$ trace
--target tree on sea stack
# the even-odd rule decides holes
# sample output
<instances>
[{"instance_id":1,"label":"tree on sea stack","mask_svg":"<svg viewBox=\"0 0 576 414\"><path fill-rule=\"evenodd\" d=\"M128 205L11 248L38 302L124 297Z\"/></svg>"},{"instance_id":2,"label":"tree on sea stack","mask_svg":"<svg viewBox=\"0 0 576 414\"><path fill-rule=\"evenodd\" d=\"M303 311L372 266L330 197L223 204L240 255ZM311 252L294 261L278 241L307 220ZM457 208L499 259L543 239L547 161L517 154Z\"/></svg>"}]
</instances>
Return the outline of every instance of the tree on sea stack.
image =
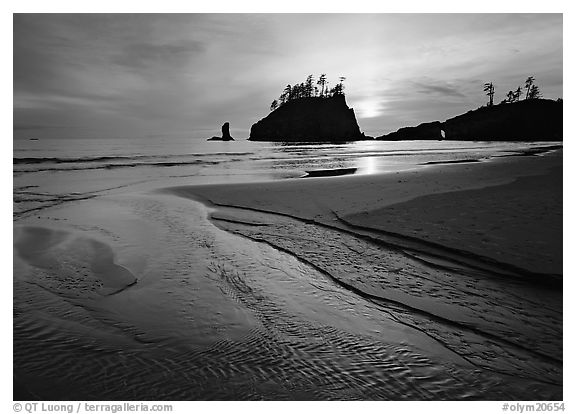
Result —
<instances>
[{"instance_id":1,"label":"tree on sea stack","mask_svg":"<svg viewBox=\"0 0 576 414\"><path fill-rule=\"evenodd\" d=\"M493 106L493 100L495 88L492 82L490 82L484 84L484 90L489 97L489 101L488 106Z\"/></svg>"},{"instance_id":2,"label":"tree on sea stack","mask_svg":"<svg viewBox=\"0 0 576 414\"><path fill-rule=\"evenodd\" d=\"M529 96L530 91L534 82L535 78L531 76L527 78L525 82L526 93L525 100L530 99Z\"/></svg>"},{"instance_id":3,"label":"tree on sea stack","mask_svg":"<svg viewBox=\"0 0 576 414\"><path fill-rule=\"evenodd\" d=\"M314 79L312 74L310 74L307 78L305 84L305 88L306 96L309 97L314 96Z\"/></svg>"},{"instance_id":4,"label":"tree on sea stack","mask_svg":"<svg viewBox=\"0 0 576 414\"><path fill-rule=\"evenodd\" d=\"M530 90L529 94L527 98L528 99L537 99L541 98L541 93L538 86L536 85L534 85Z\"/></svg>"},{"instance_id":5,"label":"tree on sea stack","mask_svg":"<svg viewBox=\"0 0 576 414\"><path fill-rule=\"evenodd\" d=\"M324 89L327 82L326 79L326 74L321 74L317 84L321 86L322 90L321 88L320 97L324 96Z\"/></svg>"},{"instance_id":6,"label":"tree on sea stack","mask_svg":"<svg viewBox=\"0 0 576 414\"><path fill-rule=\"evenodd\" d=\"M287 102L290 98L292 92L292 88L290 84L288 84L283 91L279 98L280 104L281 105Z\"/></svg>"},{"instance_id":7,"label":"tree on sea stack","mask_svg":"<svg viewBox=\"0 0 576 414\"><path fill-rule=\"evenodd\" d=\"M506 99L502 102L508 103L512 103L517 102L521 99L520 98L522 91L521 92L521 87L519 87L515 90L510 90L506 95Z\"/></svg>"},{"instance_id":8,"label":"tree on sea stack","mask_svg":"<svg viewBox=\"0 0 576 414\"><path fill-rule=\"evenodd\" d=\"M316 84L321 86L321 91L314 84L314 79L313 75L309 75L306 79L306 81L292 85L288 84L284 89L280 96L271 103L270 110L274 111L290 101L306 98L329 98L338 95L344 95L344 85L343 83L346 78L342 76L338 78L341 81L329 90L327 86L329 82L328 81L325 74L321 74Z\"/></svg>"},{"instance_id":9,"label":"tree on sea stack","mask_svg":"<svg viewBox=\"0 0 576 414\"><path fill-rule=\"evenodd\" d=\"M518 102L519 101L521 96L522 90L520 86L514 91L514 102Z\"/></svg>"}]
</instances>

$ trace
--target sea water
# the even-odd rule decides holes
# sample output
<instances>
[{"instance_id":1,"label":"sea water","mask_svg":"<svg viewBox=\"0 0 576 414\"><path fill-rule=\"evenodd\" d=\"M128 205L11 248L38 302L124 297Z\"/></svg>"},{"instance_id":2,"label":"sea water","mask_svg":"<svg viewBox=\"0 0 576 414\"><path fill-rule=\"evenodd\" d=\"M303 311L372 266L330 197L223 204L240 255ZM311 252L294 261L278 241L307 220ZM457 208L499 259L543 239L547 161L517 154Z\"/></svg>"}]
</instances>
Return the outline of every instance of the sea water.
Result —
<instances>
[{"instance_id":1,"label":"sea water","mask_svg":"<svg viewBox=\"0 0 576 414\"><path fill-rule=\"evenodd\" d=\"M86 196L101 195L111 191L151 188L160 188L164 186L251 182L300 178L311 172L329 170L360 174L376 174L423 167L434 163L471 162L486 160L494 157L519 153L536 148L558 147L558 142L473 142L451 141L365 141L337 144L302 144L270 143L243 141L221 142L163 138L119 139L59 139L15 140L13 159L15 215L18 217L45 207Z\"/></svg>"}]
</instances>

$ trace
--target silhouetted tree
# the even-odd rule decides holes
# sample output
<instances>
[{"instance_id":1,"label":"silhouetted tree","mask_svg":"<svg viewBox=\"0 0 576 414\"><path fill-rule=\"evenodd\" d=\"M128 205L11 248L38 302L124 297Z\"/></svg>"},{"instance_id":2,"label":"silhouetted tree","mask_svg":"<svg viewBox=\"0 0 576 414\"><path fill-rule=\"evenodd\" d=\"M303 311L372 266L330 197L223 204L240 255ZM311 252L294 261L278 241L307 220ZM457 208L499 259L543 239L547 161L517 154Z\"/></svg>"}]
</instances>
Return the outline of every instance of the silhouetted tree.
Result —
<instances>
[{"instance_id":1,"label":"silhouetted tree","mask_svg":"<svg viewBox=\"0 0 576 414\"><path fill-rule=\"evenodd\" d=\"M289 96L290 96L290 100L291 100L295 99L299 97L299 89L300 89L298 84L292 86L291 92Z\"/></svg>"},{"instance_id":2,"label":"silhouetted tree","mask_svg":"<svg viewBox=\"0 0 576 414\"><path fill-rule=\"evenodd\" d=\"M339 77L340 83L339 82L340 86L340 87L342 91L344 90L344 86L343 83L345 79L346 81L346 77L341 76Z\"/></svg>"},{"instance_id":3,"label":"silhouetted tree","mask_svg":"<svg viewBox=\"0 0 576 414\"><path fill-rule=\"evenodd\" d=\"M506 95L506 100L505 98L504 102L511 103L516 102L519 100L521 93L521 89L519 86L518 89L508 91Z\"/></svg>"},{"instance_id":4,"label":"silhouetted tree","mask_svg":"<svg viewBox=\"0 0 576 414\"><path fill-rule=\"evenodd\" d=\"M493 104L494 90L495 90L494 86L492 82L488 83L485 83L484 86L484 90L489 97L489 101L488 106L492 106Z\"/></svg>"},{"instance_id":5,"label":"silhouetted tree","mask_svg":"<svg viewBox=\"0 0 576 414\"><path fill-rule=\"evenodd\" d=\"M281 94L281 99L283 102L284 103L288 102L291 98L292 90L292 88L290 84L288 84L285 88L282 95Z\"/></svg>"},{"instance_id":6,"label":"silhouetted tree","mask_svg":"<svg viewBox=\"0 0 576 414\"><path fill-rule=\"evenodd\" d=\"M335 86L335 87L330 90L330 93L333 95L339 95L343 94L343 85L344 84L340 83Z\"/></svg>"},{"instance_id":7,"label":"silhouetted tree","mask_svg":"<svg viewBox=\"0 0 576 414\"><path fill-rule=\"evenodd\" d=\"M290 84L286 86L279 98L272 103L270 109L273 110L292 100L319 96L325 98L326 98L336 95L344 95L344 88L343 81L347 78L343 77L340 77L340 83L333 88L329 89L327 85L329 84L324 73L322 74L316 84L322 87L321 91L319 91L318 87L314 86L314 78L312 74L308 76L305 82L291 86Z\"/></svg>"},{"instance_id":8,"label":"silhouetted tree","mask_svg":"<svg viewBox=\"0 0 576 414\"><path fill-rule=\"evenodd\" d=\"M521 94L522 90L520 86L514 91L513 103L514 102L518 102L520 99Z\"/></svg>"},{"instance_id":9,"label":"silhouetted tree","mask_svg":"<svg viewBox=\"0 0 576 414\"><path fill-rule=\"evenodd\" d=\"M309 75L306 80L305 85L306 98L307 97L312 97L314 93L314 80L313 75Z\"/></svg>"},{"instance_id":10,"label":"silhouetted tree","mask_svg":"<svg viewBox=\"0 0 576 414\"><path fill-rule=\"evenodd\" d=\"M537 99L541 98L541 93L538 86L537 85L533 85L531 88L528 96L527 99Z\"/></svg>"},{"instance_id":11,"label":"silhouetted tree","mask_svg":"<svg viewBox=\"0 0 576 414\"><path fill-rule=\"evenodd\" d=\"M321 86L322 90L321 88L320 97L324 96L324 90L325 86L327 83L326 78L326 74L321 74L318 81L317 80L317 84Z\"/></svg>"},{"instance_id":12,"label":"silhouetted tree","mask_svg":"<svg viewBox=\"0 0 576 414\"><path fill-rule=\"evenodd\" d=\"M534 82L535 78L531 76L527 78L525 82L526 94L525 99L529 99L528 96Z\"/></svg>"}]
</instances>

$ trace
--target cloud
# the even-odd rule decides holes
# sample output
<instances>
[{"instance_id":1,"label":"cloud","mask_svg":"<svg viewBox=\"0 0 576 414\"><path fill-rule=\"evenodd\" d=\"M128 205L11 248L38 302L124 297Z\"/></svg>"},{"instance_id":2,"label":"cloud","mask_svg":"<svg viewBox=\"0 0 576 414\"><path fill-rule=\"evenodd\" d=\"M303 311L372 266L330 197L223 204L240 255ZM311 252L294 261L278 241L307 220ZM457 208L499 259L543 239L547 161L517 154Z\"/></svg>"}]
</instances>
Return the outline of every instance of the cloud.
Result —
<instances>
[{"instance_id":1,"label":"cloud","mask_svg":"<svg viewBox=\"0 0 576 414\"><path fill-rule=\"evenodd\" d=\"M424 79L426 80L412 82L418 93L454 97L465 98L466 96L458 87L446 81L429 79Z\"/></svg>"},{"instance_id":2,"label":"cloud","mask_svg":"<svg viewBox=\"0 0 576 414\"><path fill-rule=\"evenodd\" d=\"M230 121L234 129L248 131L251 124L267 114L270 103L287 84L303 81L309 73L326 73L334 83L339 75L346 76L347 99L371 134L375 135L417 122L445 118L486 103L481 84L488 81L495 82L497 98L532 74L547 98L562 96L562 15L425 14L177 14L15 14L14 19L14 122L20 125L55 125L83 127L88 131L127 136L218 128L225 121Z\"/></svg>"},{"instance_id":3,"label":"cloud","mask_svg":"<svg viewBox=\"0 0 576 414\"><path fill-rule=\"evenodd\" d=\"M193 57L204 52L206 48L202 42L190 40L184 43L178 44L165 44L143 43L129 44L123 47L122 51L111 59L113 63L132 69L138 70L154 68L161 66L173 68L173 70L187 65Z\"/></svg>"},{"instance_id":4,"label":"cloud","mask_svg":"<svg viewBox=\"0 0 576 414\"><path fill-rule=\"evenodd\" d=\"M45 124L27 124L29 125L21 124L14 124L13 129L13 130L18 131L44 130L47 129L67 129L71 127Z\"/></svg>"}]
</instances>

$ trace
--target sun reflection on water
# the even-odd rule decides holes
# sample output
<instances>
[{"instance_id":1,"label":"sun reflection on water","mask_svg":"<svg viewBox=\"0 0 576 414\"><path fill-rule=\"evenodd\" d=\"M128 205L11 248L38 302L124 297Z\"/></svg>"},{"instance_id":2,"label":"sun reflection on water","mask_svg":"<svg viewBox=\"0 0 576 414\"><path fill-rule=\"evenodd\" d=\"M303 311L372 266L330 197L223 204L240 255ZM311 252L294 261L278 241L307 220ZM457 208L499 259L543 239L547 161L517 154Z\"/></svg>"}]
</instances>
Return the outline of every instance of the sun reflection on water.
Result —
<instances>
[{"instance_id":1,"label":"sun reflection on water","mask_svg":"<svg viewBox=\"0 0 576 414\"><path fill-rule=\"evenodd\" d=\"M358 169L357 174L363 174L367 175L371 174L375 174L379 172L378 163L378 157L372 156L362 157L358 159Z\"/></svg>"}]
</instances>

